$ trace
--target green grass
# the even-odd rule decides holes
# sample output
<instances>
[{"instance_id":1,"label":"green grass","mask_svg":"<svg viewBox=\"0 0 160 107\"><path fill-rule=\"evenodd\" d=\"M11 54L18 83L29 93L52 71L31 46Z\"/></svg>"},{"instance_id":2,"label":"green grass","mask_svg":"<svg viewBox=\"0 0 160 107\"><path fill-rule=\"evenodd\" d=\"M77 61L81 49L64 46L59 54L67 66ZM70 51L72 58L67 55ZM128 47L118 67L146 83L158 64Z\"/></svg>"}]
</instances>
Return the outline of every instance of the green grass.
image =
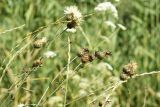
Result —
<instances>
[{"instance_id":1,"label":"green grass","mask_svg":"<svg viewBox=\"0 0 160 107\"><path fill-rule=\"evenodd\" d=\"M68 90L67 103L72 101L79 96L79 92L83 90L88 94L101 87L111 84L113 80L118 78L122 70L122 66L132 61L138 62L138 68L137 73L150 72L156 70L160 70L160 11L159 0L122 0L118 3L114 2L114 0L110 0L115 4L118 10L119 16L117 23L123 24L128 29L125 31L119 30L113 34L110 30L106 28L104 21L107 19L105 15L96 15L85 18L81 26L90 42L90 46L80 30L73 34L65 32L59 38L55 38L57 29L61 32L65 28L65 24L61 24L50 26L43 31L36 34L37 38L46 37L51 41L54 39L56 40L46 48L32 52L34 49L31 40L33 40L33 36L26 39L24 39L29 32L32 32L42 26L48 25L63 16L64 6L77 5L81 12L86 15L94 12L94 7L102 0L2 0L0 3L0 32L25 24L25 27L9 32L0 35L0 63L1 67L0 72L1 77L2 72L8 62L16 52L30 42L31 44L18 55L12 62L8 68L6 73L0 85L0 101L5 103L1 103L0 107L17 107L17 104L23 103L36 104L40 99L46 88L49 86L50 82L67 63L67 37L70 36L72 42L71 47L71 59L75 57L78 51L79 51L84 47L88 47L93 52L96 50L110 50L112 53L112 57L108 57L101 61L98 60L88 64L77 72L81 79L86 79L86 84L90 84L85 88L80 86L81 81L77 81L76 79L70 79L68 82ZM142 107L146 95L146 100L145 107L158 107L160 104L160 75L154 75L152 76L146 76L131 80L125 83L114 92L110 100L113 107ZM43 67L39 68L29 76L29 87L30 91L23 90L28 86L26 82L17 90L15 87L11 90L7 91L7 89L19 79L17 76L13 76L12 74L22 74L24 66L31 66L34 60L38 58L47 50L54 50L58 55L52 59L46 59L44 62ZM104 97L97 97L104 92L104 89L97 91L94 95L80 99L68 105L68 107L94 107L94 104L87 104L97 98L95 105L104 100ZM66 69L61 76L57 79L55 83L51 85L43 100L46 100L45 104L41 107L47 107L49 102L53 96L57 96L64 97L65 84L55 93L51 97L47 98L61 83L66 77L65 75ZM107 62L113 66L114 70L110 72L107 68L103 68L100 64L102 62ZM79 64L80 60L78 58L69 66L73 70ZM64 98L63 101L50 107L59 107L64 102ZM10 51L19 44L19 46L11 52ZM13 99L8 97L11 97L9 95L13 95ZM27 98L25 95L31 95ZM101 38L101 36L105 37L106 39ZM37 78L40 80L33 80ZM105 40L109 38L109 41Z\"/></svg>"}]
</instances>

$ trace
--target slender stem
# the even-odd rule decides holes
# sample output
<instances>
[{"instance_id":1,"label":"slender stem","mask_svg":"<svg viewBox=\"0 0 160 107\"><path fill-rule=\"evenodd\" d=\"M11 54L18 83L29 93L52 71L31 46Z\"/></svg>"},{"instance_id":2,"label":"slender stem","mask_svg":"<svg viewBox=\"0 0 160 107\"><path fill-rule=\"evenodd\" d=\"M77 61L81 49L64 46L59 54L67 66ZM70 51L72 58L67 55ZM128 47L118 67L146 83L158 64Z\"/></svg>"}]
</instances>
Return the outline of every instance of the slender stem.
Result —
<instances>
[{"instance_id":1,"label":"slender stem","mask_svg":"<svg viewBox=\"0 0 160 107\"><path fill-rule=\"evenodd\" d=\"M11 31L19 29L25 26L25 24L24 24L22 25L21 25L17 27L3 31L4 32L0 32L0 36L2 34L8 33L6 32L11 32Z\"/></svg>"},{"instance_id":2,"label":"slender stem","mask_svg":"<svg viewBox=\"0 0 160 107\"><path fill-rule=\"evenodd\" d=\"M68 76L70 69L70 65L69 67L71 57L70 53L71 47L70 41L71 42L69 35L68 37L68 62L67 66L68 64L67 69L67 75L66 80L67 78L66 83L66 88L64 89L66 89L65 93L64 106L65 107L66 105L67 96L68 88Z\"/></svg>"}]
</instances>

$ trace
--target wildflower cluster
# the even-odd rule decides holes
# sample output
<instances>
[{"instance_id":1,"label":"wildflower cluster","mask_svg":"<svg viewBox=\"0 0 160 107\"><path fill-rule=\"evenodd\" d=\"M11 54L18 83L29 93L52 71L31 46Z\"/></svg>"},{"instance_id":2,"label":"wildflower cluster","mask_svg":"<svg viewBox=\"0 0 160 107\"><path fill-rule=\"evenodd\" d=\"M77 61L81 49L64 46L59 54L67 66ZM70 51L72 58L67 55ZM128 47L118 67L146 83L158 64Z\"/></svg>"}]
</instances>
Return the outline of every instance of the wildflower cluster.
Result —
<instances>
[{"instance_id":1,"label":"wildflower cluster","mask_svg":"<svg viewBox=\"0 0 160 107\"><path fill-rule=\"evenodd\" d=\"M99 4L95 7L95 11L100 12L106 12L104 11L110 12L114 15L113 16L117 18L118 17L118 13L116 7L110 2L104 2Z\"/></svg>"},{"instance_id":2,"label":"wildflower cluster","mask_svg":"<svg viewBox=\"0 0 160 107\"><path fill-rule=\"evenodd\" d=\"M81 13L76 6L68 6L70 7L66 7L64 11L65 17L66 15L67 27L67 31L71 32L75 32L77 30L75 28L80 25L80 24L82 21L82 14Z\"/></svg>"}]
</instances>

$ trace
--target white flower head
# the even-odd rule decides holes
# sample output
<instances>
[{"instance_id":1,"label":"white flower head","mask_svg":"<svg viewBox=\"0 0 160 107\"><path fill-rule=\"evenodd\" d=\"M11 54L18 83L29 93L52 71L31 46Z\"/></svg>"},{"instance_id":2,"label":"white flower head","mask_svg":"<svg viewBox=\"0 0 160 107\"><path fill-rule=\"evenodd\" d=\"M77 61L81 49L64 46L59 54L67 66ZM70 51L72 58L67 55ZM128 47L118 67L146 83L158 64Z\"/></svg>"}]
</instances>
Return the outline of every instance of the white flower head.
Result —
<instances>
[{"instance_id":1,"label":"white flower head","mask_svg":"<svg viewBox=\"0 0 160 107\"><path fill-rule=\"evenodd\" d=\"M117 28L116 27L116 25L111 21L105 21L105 23L107 26L112 28L113 29Z\"/></svg>"},{"instance_id":2,"label":"white flower head","mask_svg":"<svg viewBox=\"0 0 160 107\"><path fill-rule=\"evenodd\" d=\"M66 7L65 11L64 9L64 14L67 15L71 16L76 19L78 19L82 18L82 14L81 13L78 9L77 6L68 6L70 7Z\"/></svg>"},{"instance_id":3,"label":"white flower head","mask_svg":"<svg viewBox=\"0 0 160 107\"><path fill-rule=\"evenodd\" d=\"M80 24L82 21L82 15L80 11L78 10L77 6L70 6L65 8L64 13L66 16L66 20L69 21L67 25L67 28L71 28L69 29L74 28L79 25L80 25Z\"/></svg>"},{"instance_id":4,"label":"white flower head","mask_svg":"<svg viewBox=\"0 0 160 107\"><path fill-rule=\"evenodd\" d=\"M25 107L25 104L21 104L21 103L16 107Z\"/></svg>"},{"instance_id":5,"label":"white flower head","mask_svg":"<svg viewBox=\"0 0 160 107\"><path fill-rule=\"evenodd\" d=\"M95 7L95 11L99 12L103 11L101 12L107 11L111 11L114 17L118 17L118 13L116 7L110 2L104 2L99 4Z\"/></svg>"},{"instance_id":6,"label":"white flower head","mask_svg":"<svg viewBox=\"0 0 160 107\"><path fill-rule=\"evenodd\" d=\"M52 58L56 56L57 54L55 52L51 51L48 51L44 53L44 57L48 58Z\"/></svg>"},{"instance_id":7,"label":"white flower head","mask_svg":"<svg viewBox=\"0 0 160 107\"><path fill-rule=\"evenodd\" d=\"M74 28L69 29L65 30L68 32L75 33L76 31L76 29Z\"/></svg>"},{"instance_id":8,"label":"white flower head","mask_svg":"<svg viewBox=\"0 0 160 107\"><path fill-rule=\"evenodd\" d=\"M127 30L127 28L121 24L117 24L119 28L123 30Z\"/></svg>"}]
</instances>

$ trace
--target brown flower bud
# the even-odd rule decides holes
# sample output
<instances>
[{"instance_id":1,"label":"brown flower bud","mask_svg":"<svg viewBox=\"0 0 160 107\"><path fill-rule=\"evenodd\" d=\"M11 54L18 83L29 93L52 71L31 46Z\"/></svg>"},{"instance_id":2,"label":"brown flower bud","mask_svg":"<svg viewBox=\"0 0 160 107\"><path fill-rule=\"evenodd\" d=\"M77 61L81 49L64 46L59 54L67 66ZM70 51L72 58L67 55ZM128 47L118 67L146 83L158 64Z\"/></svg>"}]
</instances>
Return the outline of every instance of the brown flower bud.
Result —
<instances>
[{"instance_id":1,"label":"brown flower bud","mask_svg":"<svg viewBox=\"0 0 160 107\"><path fill-rule=\"evenodd\" d=\"M41 67L43 63L41 59L38 59L34 61L32 66L33 68L36 67Z\"/></svg>"}]
</instances>

